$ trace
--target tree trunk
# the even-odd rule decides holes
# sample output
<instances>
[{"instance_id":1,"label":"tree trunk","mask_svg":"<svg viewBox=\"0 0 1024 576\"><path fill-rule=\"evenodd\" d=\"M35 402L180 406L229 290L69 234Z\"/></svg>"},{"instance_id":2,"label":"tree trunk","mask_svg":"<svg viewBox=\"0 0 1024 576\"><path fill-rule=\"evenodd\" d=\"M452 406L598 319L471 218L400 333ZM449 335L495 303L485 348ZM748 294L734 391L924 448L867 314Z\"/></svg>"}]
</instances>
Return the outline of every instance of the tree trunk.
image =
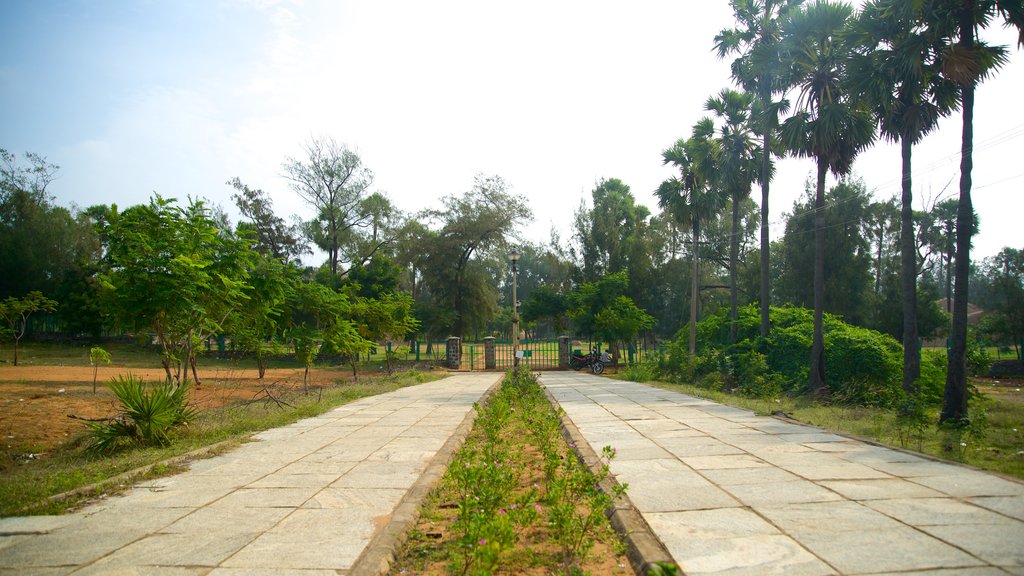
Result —
<instances>
[{"instance_id":1,"label":"tree trunk","mask_svg":"<svg viewBox=\"0 0 1024 576\"><path fill-rule=\"evenodd\" d=\"M814 316L812 349L810 367L810 391L814 394L824 394L826 390L823 326L824 286L825 211L824 190L827 164L820 158L818 164L817 184L815 200L814 232L815 246L813 285Z\"/></svg>"},{"instance_id":2,"label":"tree trunk","mask_svg":"<svg viewBox=\"0 0 1024 576\"><path fill-rule=\"evenodd\" d=\"M975 91L974 81L962 86L962 107L963 115L960 192L957 214L956 233L956 254L954 268L954 282L951 343L948 356L947 375L939 422L955 421L968 418L968 398L966 361L968 285L970 268L970 246L973 233L973 209L971 195L973 159L972 155L973 137L973 114ZM960 19L960 45L966 47L969 54L974 47L973 10L963 9Z\"/></svg>"},{"instance_id":3,"label":"tree trunk","mask_svg":"<svg viewBox=\"0 0 1024 576\"><path fill-rule=\"evenodd\" d=\"M691 273L692 277L691 286L691 304L689 330L689 354L691 358L695 356L696 326L698 309L699 289L699 269L697 247L698 249L699 225L699 221L694 214L692 217L692 262Z\"/></svg>"},{"instance_id":4,"label":"tree trunk","mask_svg":"<svg viewBox=\"0 0 1024 576\"><path fill-rule=\"evenodd\" d=\"M900 245L901 249L901 278L903 318L903 388L908 394L916 391L915 381L920 375L920 362L918 346L916 276L916 256L912 202L912 142L905 137L901 140L902 154L902 184L901 227Z\"/></svg>"},{"instance_id":5,"label":"tree trunk","mask_svg":"<svg viewBox=\"0 0 1024 576\"><path fill-rule=\"evenodd\" d=\"M733 195L732 217L730 247L730 321L729 340L730 344L735 343L737 336L737 267L739 240L740 202L740 198L738 194Z\"/></svg>"},{"instance_id":6,"label":"tree trunk","mask_svg":"<svg viewBox=\"0 0 1024 576\"><path fill-rule=\"evenodd\" d=\"M769 177L770 171L769 130L765 129L762 145L763 152L761 178L761 203L760 212L761 218L760 241L760 267L760 293L761 305L760 332L762 337L767 337L770 329L770 275L769 271L770 259L769 216Z\"/></svg>"},{"instance_id":7,"label":"tree trunk","mask_svg":"<svg viewBox=\"0 0 1024 576\"><path fill-rule=\"evenodd\" d=\"M189 358L189 363L191 367L192 372L196 387L200 386L201 382L198 376L196 364L195 353L194 349L190 349L188 354Z\"/></svg>"}]
</instances>

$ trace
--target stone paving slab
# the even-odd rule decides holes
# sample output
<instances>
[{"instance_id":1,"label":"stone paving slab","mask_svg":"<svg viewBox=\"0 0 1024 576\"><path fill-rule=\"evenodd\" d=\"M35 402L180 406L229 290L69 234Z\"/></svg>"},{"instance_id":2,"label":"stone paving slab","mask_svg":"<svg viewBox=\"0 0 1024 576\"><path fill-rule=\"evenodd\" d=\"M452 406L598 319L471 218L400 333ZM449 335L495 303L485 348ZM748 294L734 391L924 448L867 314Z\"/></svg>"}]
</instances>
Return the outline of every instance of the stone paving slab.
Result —
<instances>
[{"instance_id":1,"label":"stone paving slab","mask_svg":"<svg viewBox=\"0 0 1024 576\"><path fill-rule=\"evenodd\" d=\"M502 375L495 373L470 373L359 400L324 414L255 435L256 440L228 453L193 463L189 470L175 476L146 481L121 496L105 499L77 513L56 517L0 518L0 573L49 575L126 574L239 576L280 575L316 576L348 572L402 502L418 482L439 451L472 412L472 407Z\"/></svg>"},{"instance_id":2,"label":"stone paving slab","mask_svg":"<svg viewBox=\"0 0 1024 576\"><path fill-rule=\"evenodd\" d=\"M580 373L543 373L540 380L594 450L610 444L618 450L610 469L619 481L629 483L627 495L686 574L714 575L779 574L805 575L932 574L951 576L1024 575L1024 483L971 469L865 443L816 428L770 417L657 388Z\"/></svg>"}]
</instances>

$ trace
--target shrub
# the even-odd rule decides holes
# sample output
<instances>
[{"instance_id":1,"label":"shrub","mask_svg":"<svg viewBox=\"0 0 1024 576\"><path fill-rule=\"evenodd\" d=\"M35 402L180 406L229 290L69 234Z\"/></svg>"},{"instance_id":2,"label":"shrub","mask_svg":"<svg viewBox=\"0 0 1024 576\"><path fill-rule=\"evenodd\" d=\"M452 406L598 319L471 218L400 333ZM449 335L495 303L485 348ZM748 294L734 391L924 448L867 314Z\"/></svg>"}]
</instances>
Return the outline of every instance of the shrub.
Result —
<instances>
[{"instance_id":1,"label":"shrub","mask_svg":"<svg viewBox=\"0 0 1024 576\"><path fill-rule=\"evenodd\" d=\"M623 371L623 377L627 380L640 383L647 382L658 378L658 368L656 364L650 363L635 363L627 366Z\"/></svg>"},{"instance_id":2,"label":"shrub","mask_svg":"<svg viewBox=\"0 0 1024 576\"><path fill-rule=\"evenodd\" d=\"M190 422L196 415L195 410L187 404L188 385L176 385L166 382L150 386L130 374L112 379L108 384L120 403L121 413L110 422L89 424L92 439L91 450L101 452L110 452L122 444L167 445L171 443L171 432L175 427Z\"/></svg>"},{"instance_id":3,"label":"shrub","mask_svg":"<svg viewBox=\"0 0 1024 576\"><path fill-rule=\"evenodd\" d=\"M762 397L773 394L777 388L798 394L806 391L813 330L813 311L789 306L772 308L772 329L767 339L762 339L759 333L760 311L754 304L741 309L738 314L736 343L729 344L725 310L704 319L698 325L698 340L701 344L698 355L692 362L692 373L704 386L713 387L720 383L709 377L715 371L727 378L726 384L742 393ZM896 340L879 332L850 325L835 316L826 314L824 320L826 343L826 379L834 398L844 402L871 405L892 405L902 381L902 347ZM681 332L676 341L668 346L670 360L668 368L676 376L687 366L686 335Z\"/></svg>"}]
</instances>

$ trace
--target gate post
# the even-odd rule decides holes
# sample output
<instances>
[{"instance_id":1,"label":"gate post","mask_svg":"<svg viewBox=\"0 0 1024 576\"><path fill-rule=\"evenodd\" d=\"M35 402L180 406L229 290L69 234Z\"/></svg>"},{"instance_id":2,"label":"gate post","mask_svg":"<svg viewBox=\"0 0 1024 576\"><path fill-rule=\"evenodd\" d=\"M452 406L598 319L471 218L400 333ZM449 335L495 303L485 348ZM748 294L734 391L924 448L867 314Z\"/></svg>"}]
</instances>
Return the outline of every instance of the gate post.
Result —
<instances>
[{"instance_id":1,"label":"gate post","mask_svg":"<svg viewBox=\"0 0 1024 576\"><path fill-rule=\"evenodd\" d=\"M496 369L496 352L495 337L484 337L485 370L492 370Z\"/></svg>"},{"instance_id":2,"label":"gate post","mask_svg":"<svg viewBox=\"0 0 1024 576\"><path fill-rule=\"evenodd\" d=\"M558 365L560 369L568 369L570 356L571 340L569 336L558 337L558 356L559 358Z\"/></svg>"},{"instance_id":3,"label":"gate post","mask_svg":"<svg viewBox=\"0 0 1024 576\"><path fill-rule=\"evenodd\" d=\"M461 365L461 338L457 337L448 337L446 344L446 368L458 370Z\"/></svg>"}]
</instances>

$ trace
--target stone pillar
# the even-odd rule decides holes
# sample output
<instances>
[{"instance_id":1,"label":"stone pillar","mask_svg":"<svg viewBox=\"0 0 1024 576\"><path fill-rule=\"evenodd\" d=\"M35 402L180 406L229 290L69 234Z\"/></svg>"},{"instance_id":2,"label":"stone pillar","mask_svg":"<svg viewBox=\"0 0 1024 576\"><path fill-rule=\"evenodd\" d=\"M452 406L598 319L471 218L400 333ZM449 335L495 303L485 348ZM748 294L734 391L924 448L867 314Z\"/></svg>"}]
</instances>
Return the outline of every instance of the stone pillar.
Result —
<instances>
[{"instance_id":1,"label":"stone pillar","mask_svg":"<svg viewBox=\"0 0 1024 576\"><path fill-rule=\"evenodd\" d=\"M496 352L495 337L484 337L485 370L492 370L496 369Z\"/></svg>"},{"instance_id":2,"label":"stone pillar","mask_svg":"<svg viewBox=\"0 0 1024 576\"><path fill-rule=\"evenodd\" d=\"M458 370L461 365L461 338L457 337L448 337L446 344L446 368Z\"/></svg>"},{"instance_id":3,"label":"stone pillar","mask_svg":"<svg viewBox=\"0 0 1024 576\"><path fill-rule=\"evenodd\" d=\"M569 362L571 351L571 339L567 336L558 337L559 363L559 369L569 369Z\"/></svg>"}]
</instances>

